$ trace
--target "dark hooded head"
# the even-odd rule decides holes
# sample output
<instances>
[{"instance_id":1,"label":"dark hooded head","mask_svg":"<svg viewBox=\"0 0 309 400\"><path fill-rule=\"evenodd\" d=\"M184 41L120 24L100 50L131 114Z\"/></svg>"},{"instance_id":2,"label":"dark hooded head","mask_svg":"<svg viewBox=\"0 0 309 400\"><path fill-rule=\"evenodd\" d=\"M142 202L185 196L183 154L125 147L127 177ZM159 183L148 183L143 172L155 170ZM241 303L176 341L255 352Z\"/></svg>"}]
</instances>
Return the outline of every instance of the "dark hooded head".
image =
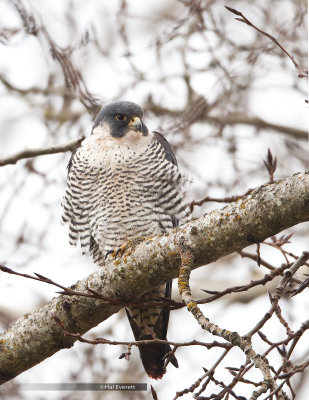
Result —
<instances>
[{"instance_id":1,"label":"dark hooded head","mask_svg":"<svg viewBox=\"0 0 309 400\"><path fill-rule=\"evenodd\" d=\"M146 126L142 120L143 115L143 111L141 107L136 104L132 102L126 101L121 101L117 102L111 103L103 107L96 117L92 130L101 125L109 127L111 136L120 138L124 136L125 134L131 130L139 131L144 136L148 136L148 130Z\"/></svg>"}]
</instances>

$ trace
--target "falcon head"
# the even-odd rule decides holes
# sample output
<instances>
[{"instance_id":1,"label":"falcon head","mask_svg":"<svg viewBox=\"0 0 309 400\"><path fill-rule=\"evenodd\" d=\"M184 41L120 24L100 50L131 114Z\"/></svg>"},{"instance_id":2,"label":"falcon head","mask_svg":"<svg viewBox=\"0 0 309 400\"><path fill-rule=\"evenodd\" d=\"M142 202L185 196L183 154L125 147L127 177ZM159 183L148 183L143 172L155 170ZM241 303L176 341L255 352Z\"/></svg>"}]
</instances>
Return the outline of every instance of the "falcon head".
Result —
<instances>
[{"instance_id":1,"label":"falcon head","mask_svg":"<svg viewBox=\"0 0 309 400\"><path fill-rule=\"evenodd\" d=\"M145 124L142 122L143 112L142 108L136 104L132 102L126 101L120 101L111 103L103 107L96 117L92 130L92 134L96 127L103 127L108 129L111 136L118 138L125 136L127 132L132 131L137 131L141 132L143 136L148 136L148 130Z\"/></svg>"}]
</instances>

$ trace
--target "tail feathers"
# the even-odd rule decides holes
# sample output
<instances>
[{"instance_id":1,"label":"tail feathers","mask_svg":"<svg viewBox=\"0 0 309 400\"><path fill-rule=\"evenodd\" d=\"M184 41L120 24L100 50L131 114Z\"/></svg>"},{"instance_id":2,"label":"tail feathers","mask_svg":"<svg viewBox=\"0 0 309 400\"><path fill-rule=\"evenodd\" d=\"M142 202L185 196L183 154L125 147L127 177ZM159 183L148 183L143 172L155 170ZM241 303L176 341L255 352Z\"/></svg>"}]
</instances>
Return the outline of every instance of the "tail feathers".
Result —
<instances>
[{"instance_id":1,"label":"tail feathers","mask_svg":"<svg viewBox=\"0 0 309 400\"><path fill-rule=\"evenodd\" d=\"M149 327L153 332L154 336L159 339L166 340L169 316L169 309L164 307L156 308L141 308L125 309L136 341L143 340L147 341L153 339L153 337L149 332ZM139 346L140 357L145 370L149 377L156 379L161 379L166 372L164 366L167 353L171 352L171 347L165 343L146 343ZM171 297L172 281L168 281L165 286L157 288L145 294L142 298L147 301L154 297L161 297L163 292L165 298L170 299ZM174 366L178 368L178 362L173 354L170 361ZM144 328L148 326L148 330Z\"/></svg>"},{"instance_id":2,"label":"tail feathers","mask_svg":"<svg viewBox=\"0 0 309 400\"><path fill-rule=\"evenodd\" d=\"M140 355L142 363L147 374L150 378L157 379L161 379L166 371L164 368L165 358L166 354L170 352L172 348L167 344L154 343L150 344L144 344L139 346ZM178 367L178 363L176 357L173 355L170 361L177 369ZM140 339L143 340L143 338Z\"/></svg>"}]
</instances>

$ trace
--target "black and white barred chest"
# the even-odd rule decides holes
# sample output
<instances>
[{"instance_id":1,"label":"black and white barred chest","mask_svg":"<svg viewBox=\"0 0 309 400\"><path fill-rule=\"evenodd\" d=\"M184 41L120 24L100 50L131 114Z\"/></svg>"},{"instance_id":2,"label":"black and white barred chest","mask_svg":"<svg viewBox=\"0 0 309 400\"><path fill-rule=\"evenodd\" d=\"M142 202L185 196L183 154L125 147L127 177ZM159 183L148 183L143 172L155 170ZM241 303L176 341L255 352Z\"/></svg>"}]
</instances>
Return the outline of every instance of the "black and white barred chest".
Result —
<instances>
[{"instance_id":1,"label":"black and white barred chest","mask_svg":"<svg viewBox=\"0 0 309 400\"><path fill-rule=\"evenodd\" d=\"M91 253L97 263L107 251L122 245L126 241L138 236L151 236L164 233L166 229L173 227L182 216L183 211L182 198L180 191L182 177L176 165L167 160L164 150L160 143L151 136L137 143L119 143L116 138L109 141L93 138L76 152L73 158L68 178L68 184L63 203L64 210L63 217L63 222L69 222L70 228L69 232L71 244L75 244L79 239L84 253Z\"/></svg>"}]
</instances>

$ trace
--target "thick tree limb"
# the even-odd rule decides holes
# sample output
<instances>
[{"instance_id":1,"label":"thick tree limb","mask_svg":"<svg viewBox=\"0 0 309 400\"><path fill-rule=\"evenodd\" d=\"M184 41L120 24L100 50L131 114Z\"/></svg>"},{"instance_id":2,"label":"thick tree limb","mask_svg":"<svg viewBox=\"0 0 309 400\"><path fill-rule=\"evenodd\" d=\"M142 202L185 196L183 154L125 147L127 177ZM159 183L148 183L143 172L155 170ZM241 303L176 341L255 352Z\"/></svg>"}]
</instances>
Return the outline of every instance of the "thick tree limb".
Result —
<instances>
[{"instance_id":1,"label":"thick tree limb","mask_svg":"<svg viewBox=\"0 0 309 400\"><path fill-rule=\"evenodd\" d=\"M214 211L199 219L194 220L160 237L149 238L140 244L131 246L120 260L110 261L106 267L100 269L73 286L76 291L87 291L88 287L99 292L104 296L127 300L135 298L152 288L172 278L177 277L181 260L177 248L183 237L194 254L193 269L203 266L233 252L238 251L251 244L259 242L292 226L309 220L309 170L271 184L261 186L247 196L219 210ZM13 378L61 349L73 346L74 338L64 336L62 330L51 317L52 313L56 314L69 332L82 334L106 319L119 310L120 306L103 303L98 299L83 297L62 295L53 299L42 308L21 318L6 332L0 336L0 381L4 382Z\"/></svg>"},{"instance_id":2,"label":"thick tree limb","mask_svg":"<svg viewBox=\"0 0 309 400\"><path fill-rule=\"evenodd\" d=\"M42 148L26 149L22 150L14 154L1 159L0 160L0 167L10 164L16 164L20 160L33 157L44 155L52 154L69 151L74 151L78 147L79 147L81 143L84 139L84 137L62 144L49 146L40 147Z\"/></svg>"}]
</instances>

